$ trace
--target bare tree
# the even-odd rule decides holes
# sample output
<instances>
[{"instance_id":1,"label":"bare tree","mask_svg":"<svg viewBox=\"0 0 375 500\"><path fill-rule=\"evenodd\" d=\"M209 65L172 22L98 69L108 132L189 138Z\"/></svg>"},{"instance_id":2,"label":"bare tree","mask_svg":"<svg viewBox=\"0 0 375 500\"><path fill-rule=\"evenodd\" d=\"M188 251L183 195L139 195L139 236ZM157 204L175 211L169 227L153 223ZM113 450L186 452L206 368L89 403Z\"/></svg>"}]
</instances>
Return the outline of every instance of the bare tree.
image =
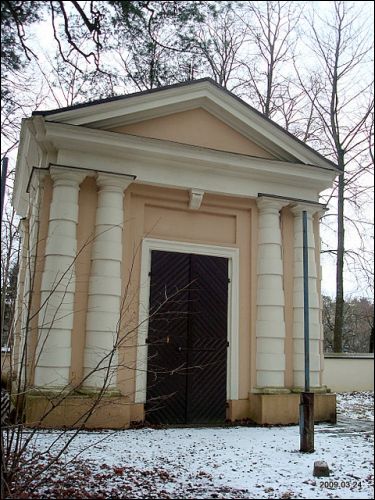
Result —
<instances>
[{"instance_id":1,"label":"bare tree","mask_svg":"<svg viewBox=\"0 0 375 500\"><path fill-rule=\"evenodd\" d=\"M344 307L344 325L342 340L343 352L362 353L373 352L372 340L374 323L374 319L373 310L374 306L373 302L364 297L359 298L355 297L351 298L347 297ZM332 352L334 348L335 303L329 296L323 296L323 317L324 339L324 348L325 352Z\"/></svg>"},{"instance_id":2,"label":"bare tree","mask_svg":"<svg viewBox=\"0 0 375 500\"><path fill-rule=\"evenodd\" d=\"M362 73L362 68L368 60L371 48L368 39L368 35L358 20L358 12L345 2L337 1L333 3L333 14L325 18L313 17L309 20L311 27L311 39L310 48L319 66L316 74L320 74L319 93L313 93L310 85L304 81L301 71L297 70L300 84L308 97L321 124L322 135L320 139L324 148L323 152L335 160L340 171L337 184L327 200L336 199L337 207L337 246L333 251L336 257L336 308L334 332L334 352L342 351L342 339L344 312L344 285L345 227L344 205L346 201L361 203L360 197L362 193L358 186L358 179L371 168L359 160L368 150L368 135L365 130L370 126L373 112L373 98L371 94L372 83L365 78L358 78ZM321 30L322 22L325 28ZM327 216L332 217L334 213Z\"/></svg>"},{"instance_id":3,"label":"bare tree","mask_svg":"<svg viewBox=\"0 0 375 500\"><path fill-rule=\"evenodd\" d=\"M241 76L243 93L248 96L253 104L268 118L275 117L279 109L284 109L285 116L286 103L292 102L292 107L296 106L300 92L290 85L291 80L290 63L295 56L295 48L298 34L297 30L301 16L301 7L297 2L279 1L253 2L244 2L244 10L240 12L241 20L251 42L248 47L246 57L242 59L242 67Z\"/></svg>"},{"instance_id":4,"label":"bare tree","mask_svg":"<svg viewBox=\"0 0 375 500\"><path fill-rule=\"evenodd\" d=\"M30 116L31 112L41 105L45 100L46 95L43 87L40 82L39 78L35 78L35 72L31 67L22 71L10 71L2 77L2 96L1 119L1 134L2 138L1 145L1 153L2 157L10 155L17 147L19 138L21 119ZM10 168L9 177L15 174ZM7 180L9 185L10 179Z\"/></svg>"},{"instance_id":5,"label":"bare tree","mask_svg":"<svg viewBox=\"0 0 375 500\"><path fill-rule=\"evenodd\" d=\"M249 35L243 27L236 12L238 8L230 3L225 3L215 16L207 17L205 21L197 27L195 46L195 52L203 58L202 63L206 65L207 69L202 69L204 73L209 75L220 85L233 92L239 85L238 76L240 68L242 64L240 57L241 52L245 46Z\"/></svg>"},{"instance_id":6,"label":"bare tree","mask_svg":"<svg viewBox=\"0 0 375 500\"><path fill-rule=\"evenodd\" d=\"M117 79L113 71L107 71L103 69L99 72L88 65L80 65L80 69L76 69L79 62L78 57L73 58L75 65L66 65L58 52L52 57L47 52L43 52L43 62L33 61L32 65L39 77L45 93L49 98L49 106L61 107L70 106L86 101L110 97L116 95L117 91Z\"/></svg>"},{"instance_id":7,"label":"bare tree","mask_svg":"<svg viewBox=\"0 0 375 500\"><path fill-rule=\"evenodd\" d=\"M165 32L162 27L153 29L153 35L159 42L150 39L147 29L143 26L137 29L133 28L125 35L117 37L116 41L113 45L113 59L114 63L111 70L116 77L118 84L122 88L122 92L132 89L136 91L150 90L154 88L187 80L189 71L188 66L192 56L189 50L182 52L175 50L174 33Z\"/></svg>"},{"instance_id":8,"label":"bare tree","mask_svg":"<svg viewBox=\"0 0 375 500\"><path fill-rule=\"evenodd\" d=\"M17 218L14 209L6 210L2 222L1 255L1 346L8 347L9 342L11 342L10 333L15 300L15 295L16 275L18 266L19 244Z\"/></svg>"}]
</instances>

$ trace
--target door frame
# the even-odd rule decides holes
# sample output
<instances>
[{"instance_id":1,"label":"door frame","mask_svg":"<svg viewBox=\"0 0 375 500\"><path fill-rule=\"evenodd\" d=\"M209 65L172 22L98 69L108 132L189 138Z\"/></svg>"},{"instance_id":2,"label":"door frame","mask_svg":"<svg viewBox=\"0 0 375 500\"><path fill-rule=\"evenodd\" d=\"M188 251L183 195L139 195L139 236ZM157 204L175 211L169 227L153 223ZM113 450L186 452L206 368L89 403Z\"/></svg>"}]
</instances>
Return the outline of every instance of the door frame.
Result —
<instances>
[{"instance_id":1,"label":"door frame","mask_svg":"<svg viewBox=\"0 0 375 500\"><path fill-rule=\"evenodd\" d=\"M239 382L239 248L199 244L187 242L144 238L142 243L139 303L139 314L136 368L135 381L135 403L146 403L147 391L147 370L148 348L146 341L148 333L148 327L150 288L151 252L154 250L221 257L228 258L228 277L230 281L228 291L228 314L227 337L229 344L227 362L227 400L238 400Z\"/></svg>"}]
</instances>

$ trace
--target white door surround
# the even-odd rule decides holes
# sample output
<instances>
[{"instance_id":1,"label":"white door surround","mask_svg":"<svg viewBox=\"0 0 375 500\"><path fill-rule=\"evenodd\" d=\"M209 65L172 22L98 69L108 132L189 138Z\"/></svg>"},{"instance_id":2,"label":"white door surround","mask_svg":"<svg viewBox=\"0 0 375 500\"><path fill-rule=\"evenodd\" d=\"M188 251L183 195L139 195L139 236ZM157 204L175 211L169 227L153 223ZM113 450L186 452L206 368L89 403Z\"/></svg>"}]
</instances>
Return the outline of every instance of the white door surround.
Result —
<instances>
[{"instance_id":1,"label":"white door surround","mask_svg":"<svg viewBox=\"0 0 375 500\"><path fill-rule=\"evenodd\" d=\"M228 343L227 396L227 400L238 400L238 394L239 376L238 372L239 362L239 249L228 247L209 245L145 238L142 243L140 289L140 297L138 337L136 372L136 384L135 403L145 403L147 387L147 362L148 350L146 342L148 330L150 284L151 254L152 250L223 257L228 259L228 275L230 279L228 294Z\"/></svg>"}]
</instances>

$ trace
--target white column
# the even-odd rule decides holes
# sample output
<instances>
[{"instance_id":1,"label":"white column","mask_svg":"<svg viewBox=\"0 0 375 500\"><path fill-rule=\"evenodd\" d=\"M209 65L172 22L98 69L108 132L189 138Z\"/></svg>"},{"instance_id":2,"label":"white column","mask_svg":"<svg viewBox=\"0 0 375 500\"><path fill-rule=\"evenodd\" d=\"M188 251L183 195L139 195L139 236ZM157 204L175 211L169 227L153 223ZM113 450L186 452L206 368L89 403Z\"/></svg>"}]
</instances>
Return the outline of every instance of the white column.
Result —
<instances>
[{"instance_id":1,"label":"white column","mask_svg":"<svg viewBox=\"0 0 375 500\"><path fill-rule=\"evenodd\" d=\"M23 360L23 354L25 343L25 328L27 313L27 308L28 302L25 298L27 287L25 284L28 272L31 272L28 268L29 234L29 220L25 218L20 221L19 229L21 242L20 259L20 264L17 283L17 298L15 310L15 330L14 347L13 368L15 372L22 381L25 382L25 377L27 360Z\"/></svg>"},{"instance_id":2,"label":"white column","mask_svg":"<svg viewBox=\"0 0 375 500\"><path fill-rule=\"evenodd\" d=\"M79 186L86 176L87 172L58 168L51 168L50 172L53 183L53 192L49 219L48 236L46 246L44 267L41 286L41 308L38 318L38 338L36 354L35 385L39 387L64 387L69 384L69 378L71 362L71 335L73 324L75 285L75 262L77 250L77 228L79 205L78 207Z\"/></svg>"},{"instance_id":3,"label":"white column","mask_svg":"<svg viewBox=\"0 0 375 500\"><path fill-rule=\"evenodd\" d=\"M24 288L24 302L28 304L30 296L34 293L33 286L37 252L38 245L40 244L39 229L41 212L44 194L44 182L46 174L46 170L35 169L32 175L29 190L29 209L28 213L27 234L23 234L27 241L26 264L27 271L25 275ZM26 308L25 317L28 317L28 308ZM26 326L24 323L24 331L26 330Z\"/></svg>"},{"instance_id":4,"label":"white column","mask_svg":"<svg viewBox=\"0 0 375 500\"><path fill-rule=\"evenodd\" d=\"M319 210L315 207L298 205L292 209L294 216L294 269L293 292L293 372L294 386L297 388L304 388L304 291L303 268L303 229L302 214L305 209L307 213L308 264L309 306L310 370L310 387L318 387L320 383L321 360L320 351L321 331L320 308L320 299L318 291L318 278L316 262L315 241L313 226L313 215Z\"/></svg>"},{"instance_id":5,"label":"white column","mask_svg":"<svg viewBox=\"0 0 375 500\"><path fill-rule=\"evenodd\" d=\"M257 388L284 388L285 362L285 332L283 274L282 247L282 242L279 211L285 203L275 199L261 198L257 200L258 210L258 255L257 278L257 313L256 328L257 350L256 358Z\"/></svg>"},{"instance_id":6,"label":"white column","mask_svg":"<svg viewBox=\"0 0 375 500\"><path fill-rule=\"evenodd\" d=\"M104 388L116 387L117 358L117 350L113 348L117 341L121 312L121 269L123 249L122 240L123 212L123 193L132 181L131 179L109 174L100 174L97 178L97 183L99 187L95 229L95 239L93 244L91 269L89 287L88 308L86 322L86 340L84 358L84 386L99 389Z\"/></svg>"}]
</instances>

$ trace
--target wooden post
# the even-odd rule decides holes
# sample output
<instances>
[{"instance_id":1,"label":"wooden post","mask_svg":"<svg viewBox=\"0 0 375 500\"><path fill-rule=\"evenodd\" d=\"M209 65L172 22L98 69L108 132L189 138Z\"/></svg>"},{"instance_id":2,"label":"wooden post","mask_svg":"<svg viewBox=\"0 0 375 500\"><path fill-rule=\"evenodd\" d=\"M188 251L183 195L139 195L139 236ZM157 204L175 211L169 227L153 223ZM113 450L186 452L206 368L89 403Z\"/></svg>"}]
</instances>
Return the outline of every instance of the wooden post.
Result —
<instances>
[{"instance_id":1,"label":"wooden post","mask_svg":"<svg viewBox=\"0 0 375 500\"><path fill-rule=\"evenodd\" d=\"M314 452L314 393L302 392L300 399L300 451L303 452L310 453Z\"/></svg>"}]
</instances>

